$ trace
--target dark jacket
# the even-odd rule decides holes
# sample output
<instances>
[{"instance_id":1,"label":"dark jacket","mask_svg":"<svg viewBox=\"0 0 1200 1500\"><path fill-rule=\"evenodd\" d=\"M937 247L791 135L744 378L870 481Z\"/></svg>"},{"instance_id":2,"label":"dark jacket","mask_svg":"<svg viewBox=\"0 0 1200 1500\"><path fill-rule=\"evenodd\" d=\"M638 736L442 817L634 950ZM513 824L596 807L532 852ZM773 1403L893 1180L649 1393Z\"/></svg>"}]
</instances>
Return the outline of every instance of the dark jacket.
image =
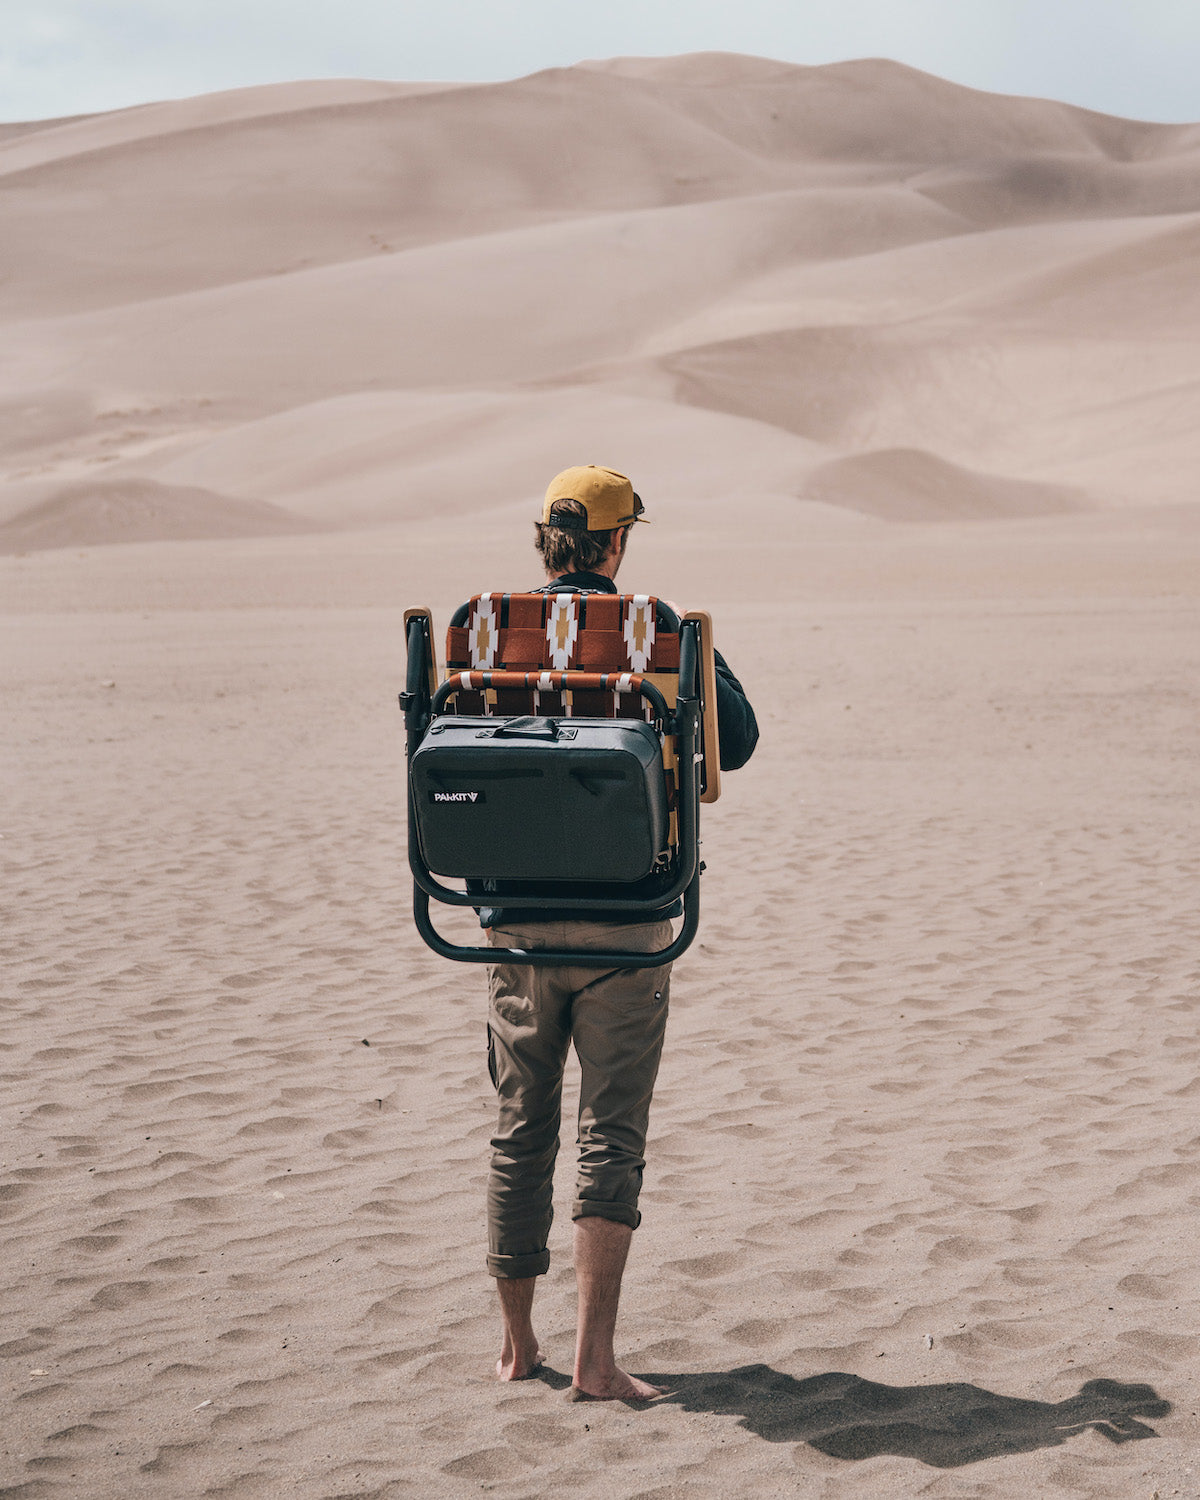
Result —
<instances>
[{"instance_id":1,"label":"dark jacket","mask_svg":"<svg viewBox=\"0 0 1200 1500\"><path fill-rule=\"evenodd\" d=\"M738 679L734 676L722 655L714 650L720 762L722 771L739 769L748 761L757 743L759 733L755 714ZM630 912L619 909L589 912L480 905L477 909L484 928L530 922L568 919L616 922L630 919ZM615 582L603 575L580 571L565 575L532 592L618 592ZM521 888L518 882L469 881L468 890L481 896L519 898ZM637 914L636 920L653 921L678 915L682 905L677 901L655 914ZM607 895L612 887L589 887L582 884L576 889L579 895Z\"/></svg>"}]
</instances>

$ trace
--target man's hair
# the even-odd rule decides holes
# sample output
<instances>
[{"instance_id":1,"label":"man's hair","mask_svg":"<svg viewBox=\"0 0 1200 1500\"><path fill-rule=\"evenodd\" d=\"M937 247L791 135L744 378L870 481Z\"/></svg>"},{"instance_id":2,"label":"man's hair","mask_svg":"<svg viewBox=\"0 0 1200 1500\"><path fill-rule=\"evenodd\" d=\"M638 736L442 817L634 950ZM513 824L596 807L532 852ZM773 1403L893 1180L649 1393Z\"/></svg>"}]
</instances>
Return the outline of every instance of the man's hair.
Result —
<instances>
[{"instance_id":1,"label":"man's hair","mask_svg":"<svg viewBox=\"0 0 1200 1500\"><path fill-rule=\"evenodd\" d=\"M539 522L535 526L535 545L549 573L555 576L572 572L593 571L606 555L616 532L625 528L597 531L567 529ZM580 502L570 499L560 499L554 503L554 513L579 517L586 521L588 513Z\"/></svg>"}]
</instances>

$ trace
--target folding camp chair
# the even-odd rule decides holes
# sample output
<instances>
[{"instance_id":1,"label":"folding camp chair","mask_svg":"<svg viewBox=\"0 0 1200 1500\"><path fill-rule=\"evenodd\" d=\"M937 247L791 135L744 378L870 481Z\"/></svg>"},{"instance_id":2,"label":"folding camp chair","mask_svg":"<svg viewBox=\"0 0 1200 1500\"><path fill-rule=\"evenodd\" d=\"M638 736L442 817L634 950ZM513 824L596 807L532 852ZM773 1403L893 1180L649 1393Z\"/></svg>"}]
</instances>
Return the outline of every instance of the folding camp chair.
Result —
<instances>
[{"instance_id":1,"label":"folding camp chair","mask_svg":"<svg viewBox=\"0 0 1200 1500\"><path fill-rule=\"evenodd\" d=\"M457 610L448 629L445 677L439 686L432 647L432 616L425 608L406 611L407 677L401 700L407 729L408 841L416 925L426 943L445 958L469 962L511 960L538 965L650 967L673 960L692 943L699 921L699 803L719 797L719 752L711 620L700 611L682 618L654 596L564 592L478 595ZM684 925L668 946L653 953L561 948L530 951L450 943L432 925L429 903L579 914L619 911L648 921L683 897ZM448 887L439 876L470 881L472 890Z\"/></svg>"}]
</instances>

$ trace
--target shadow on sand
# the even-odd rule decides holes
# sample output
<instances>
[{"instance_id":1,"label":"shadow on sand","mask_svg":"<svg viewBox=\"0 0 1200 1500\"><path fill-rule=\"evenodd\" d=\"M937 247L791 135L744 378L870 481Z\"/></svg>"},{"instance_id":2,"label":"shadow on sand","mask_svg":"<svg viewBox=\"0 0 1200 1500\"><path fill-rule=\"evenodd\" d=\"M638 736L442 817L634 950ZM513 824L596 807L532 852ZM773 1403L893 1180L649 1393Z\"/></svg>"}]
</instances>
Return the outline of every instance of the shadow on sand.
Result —
<instances>
[{"instance_id":1,"label":"shadow on sand","mask_svg":"<svg viewBox=\"0 0 1200 1500\"><path fill-rule=\"evenodd\" d=\"M740 1425L772 1442L803 1442L836 1459L859 1460L884 1455L905 1456L942 1469L1062 1444L1073 1435L1093 1427L1115 1444L1158 1435L1138 1417L1165 1417L1172 1407L1149 1386L1096 1378L1084 1384L1077 1395L1056 1403L1002 1396L966 1382L895 1387L836 1371L799 1380L759 1363L724 1372L673 1375L648 1374L643 1377L671 1392L660 1404L675 1403L690 1411L739 1416Z\"/></svg>"}]
</instances>

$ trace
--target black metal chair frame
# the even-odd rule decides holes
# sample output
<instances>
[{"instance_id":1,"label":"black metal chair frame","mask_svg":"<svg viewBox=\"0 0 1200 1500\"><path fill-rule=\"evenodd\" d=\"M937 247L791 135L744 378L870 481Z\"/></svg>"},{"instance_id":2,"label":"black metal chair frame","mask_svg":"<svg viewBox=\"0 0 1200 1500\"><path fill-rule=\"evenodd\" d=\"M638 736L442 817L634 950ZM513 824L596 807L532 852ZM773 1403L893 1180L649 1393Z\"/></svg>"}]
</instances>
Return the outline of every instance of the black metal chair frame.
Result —
<instances>
[{"instance_id":1,"label":"black metal chair frame","mask_svg":"<svg viewBox=\"0 0 1200 1500\"><path fill-rule=\"evenodd\" d=\"M641 693L651 705L657 731L675 736L678 840L675 875L669 886L641 900L616 892L609 896L519 895L520 909L580 912L622 909L635 921L641 913L649 920L682 897L683 925L670 944L654 952L559 948L522 949L453 944L436 931L430 913L431 898L449 906L478 907L480 897L443 884L427 866L419 846L411 773L408 777L408 858L414 880L413 911L418 932L429 947L446 959L474 963L514 962L540 967L567 965L599 969L656 967L674 960L688 948L698 931L700 903L699 847L701 662L699 621L686 618L679 623L680 655L677 698L672 709L652 683L642 683ZM406 687L399 700L405 716L408 766L431 722L459 688L453 677L436 689L430 612L413 610L406 614L407 656ZM561 674L563 689L570 690L573 678L594 675L568 671Z\"/></svg>"}]
</instances>

